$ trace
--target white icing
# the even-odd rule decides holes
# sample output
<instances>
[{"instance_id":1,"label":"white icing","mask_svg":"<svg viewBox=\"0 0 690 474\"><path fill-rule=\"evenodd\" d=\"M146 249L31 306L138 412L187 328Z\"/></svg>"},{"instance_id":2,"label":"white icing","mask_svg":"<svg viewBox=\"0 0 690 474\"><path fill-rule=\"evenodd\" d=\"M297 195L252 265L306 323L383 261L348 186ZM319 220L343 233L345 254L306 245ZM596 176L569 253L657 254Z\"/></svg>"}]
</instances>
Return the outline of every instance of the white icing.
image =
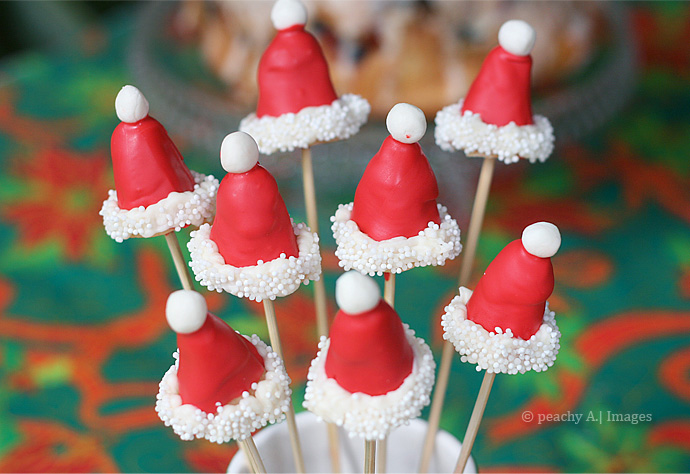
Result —
<instances>
[{"instance_id":1,"label":"white icing","mask_svg":"<svg viewBox=\"0 0 690 474\"><path fill-rule=\"evenodd\" d=\"M336 282L335 296L338 307L348 314L354 315L366 312L376 307L381 299L380 290L376 282L370 277L355 271L349 271L339 277Z\"/></svg>"},{"instance_id":2,"label":"white icing","mask_svg":"<svg viewBox=\"0 0 690 474\"><path fill-rule=\"evenodd\" d=\"M328 105L316 107L307 107L296 113L287 113L278 117L264 116L259 118L253 113L244 118L240 123L240 129L253 137L256 141L261 153L266 154L271 154L277 151L290 151L300 148L307 148L316 143L346 139L356 134L367 119L370 110L370 106L366 99L354 94L345 94Z\"/></svg>"},{"instance_id":3,"label":"white icing","mask_svg":"<svg viewBox=\"0 0 690 474\"><path fill-rule=\"evenodd\" d=\"M351 217L353 202L345 205L341 204L335 214L331 217L333 234L337 244L336 255L340 261L340 266L347 270L353 269L369 275L381 275L385 272L398 273L414 267L421 267L431 265L443 265L447 259L454 259L461 251L460 230L456 221L449 216L444 206L437 204L441 220L441 225L430 222L427 227L417 235L409 238L401 236L382 241L376 241L361 231Z\"/></svg>"},{"instance_id":4,"label":"white icing","mask_svg":"<svg viewBox=\"0 0 690 474\"><path fill-rule=\"evenodd\" d=\"M250 170L257 164L259 156L259 151L256 142L251 136L244 132L239 131L228 134L223 140L221 145L220 156L221 164L224 170L229 173L244 173Z\"/></svg>"},{"instance_id":5,"label":"white icing","mask_svg":"<svg viewBox=\"0 0 690 474\"><path fill-rule=\"evenodd\" d=\"M183 334L189 334L195 332L203 326L207 316L207 305L203 296L198 292L191 290L179 290L170 294L167 300L166 307L166 319L169 325L176 333Z\"/></svg>"},{"instance_id":6,"label":"white icing","mask_svg":"<svg viewBox=\"0 0 690 474\"><path fill-rule=\"evenodd\" d=\"M274 5L271 12L271 20L275 29L282 30L295 25L305 25L307 21L307 10L300 0L278 0Z\"/></svg>"},{"instance_id":7,"label":"white icing","mask_svg":"<svg viewBox=\"0 0 690 474\"><path fill-rule=\"evenodd\" d=\"M539 372L544 371L553 365L560 348L559 340L561 335L555 320L555 313L550 311L547 303L545 309L543 323L537 332L528 341L512 335L510 328L504 331L497 327L495 332L489 332L480 325L468 320L466 305L472 294L471 290L461 286L459 293L445 309L442 319L442 324L444 331L444 339L450 341L461 356L461 361L477 364L477 371L484 370L495 373L517 374L533 370Z\"/></svg>"},{"instance_id":8,"label":"white icing","mask_svg":"<svg viewBox=\"0 0 690 474\"><path fill-rule=\"evenodd\" d=\"M539 115L533 115L534 124L519 126L513 122L501 127L483 122L480 115L467 111L462 115L461 111L463 100L445 107L437 113L435 120L435 139L438 146L446 151L464 150L465 154L477 154L485 156L495 156L507 164L519 162L520 157L527 159L531 162L544 161L550 156L554 147L554 138L553 129L548 119Z\"/></svg>"},{"instance_id":9,"label":"white icing","mask_svg":"<svg viewBox=\"0 0 690 474\"><path fill-rule=\"evenodd\" d=\"M412 347L414 355L414 364L412 372L397 389L383 395L373 396L359 392L353 394L343 388L334 380L326 377L325 366L330 340L322 337L316 358L312 361L308 374L308 379L304 399L304 407L321 419L343 427L350 437L358 436L370 440L384 439L392 430L419 416L422 410L430 401L429 396L435 380L435 363L430 349L421 338L417 338L408 326L404 325L408 342Z\"/></svg>"},{"instance_id":10,"label":"white icing","mask_svg":"<svg viewBox=\"0 0 690 474\"><path fill-rule=\"evenodd\" d=\"M183 440L192 440L196 438L203 438L219 444L233 440L241 441L249 437L252 432L270 423L281 421L289 409L291 392L289 385L290 381L281 359L255 335L250 338L245 336L255 347L264 360L266 372L260 381L252 385L252 393L244 392L240 398L223 406L219 404L216 413L207 413L191 404L183 404L179 394L177 374L179 355L177 351L173 354L176 361L166 373L160 383L155 409L159 416L166 426L171 426L176 434Z\"/></svg>"},{"instance_id":11,"label":"white icing","mask_svg":"<svg viewBox=\"0 0 690 474\"><path fill-rule=\"evenodd\" d=\"M535 256L543 258L549 258L555 255L560 247L561 243L561 236L558 227L551 223L545 222L539 222L526 227L523 231L521 239L523 246L527 252Z\"/></svg>"},{"instance_id":12,"label":"white icing","mask_svg":"<svg viewBox=\"0 0 690 474\"><path fill-rule=\"evenodd\" d=\"M321 260L318 235L314 233L303 223L295 224L293 221L293 229L296 235L299 253L298 257L287 257L283 254L279 258L266 262L258 261L256 266L238 267L226 264L215 243L210 237L211 225L206 224L191 233L191 239L188 244L191 258L190 266L199 282L210 290L225 291L241 298L245 297L258 302L267 299L286 296L297 290L302 283L307 285L310 280L318 280L321 272Z\"/></svg>"},{"instance_id":13,"label":"white icing","mask_svg":"<svg viewBox=\"0 0 690 474\"><path fill-rule=\"evenodd\" d=\"M191 171L196 183L193 190L180 193L173 192L158 202L147 207L142 206L128 210L121 209L118 204L116 190L109 190L109 198L105 200L99 213L103 218L104 226L107 234L117 242L121 242L131 237L142 237L147 238L173 231L178 231L182 228L191 225L198 226L213 219L215 212L215 199L219 182L211 175L205 175Z\"/></svg>"},{"instance_id":14,"label":"white icing","mask_svg":"<svg viewBox=\"0 0 690 474\"><path fill-rule=\"evenodd\" d=\"M501 47L510 53L520 56L526 56L530 54L534 46L536 39L536 33L533 27L527 22L520 20L509 20L504 23L499 30L498 36L498 40Z\"/></svg>"},{"instance_id":15,"label":"white icing","mask_svg":"<svg viewBox=\"0 0 690 474\"><path fill-rule=\"evenodd\" d=\"M424 136L427 126L426 117L421 109L413 105L406 103L397 103L389 112L386 119L386 126L391 136L398 141L409 144L418 142Z\"/></svg>"},{"instance_id":16,"label":"white icing","mask_svg":"<svg viewBox=\"0 0 690 474\"><path fill-rule=\"evenodd\" d=\"M128 123L134 123L146 117L149 111L149 103L140 91L136 87L129 85L125 85L120 91L116 97L115 104L116 113L120 121Z\"/></svg>"}]
</instances>

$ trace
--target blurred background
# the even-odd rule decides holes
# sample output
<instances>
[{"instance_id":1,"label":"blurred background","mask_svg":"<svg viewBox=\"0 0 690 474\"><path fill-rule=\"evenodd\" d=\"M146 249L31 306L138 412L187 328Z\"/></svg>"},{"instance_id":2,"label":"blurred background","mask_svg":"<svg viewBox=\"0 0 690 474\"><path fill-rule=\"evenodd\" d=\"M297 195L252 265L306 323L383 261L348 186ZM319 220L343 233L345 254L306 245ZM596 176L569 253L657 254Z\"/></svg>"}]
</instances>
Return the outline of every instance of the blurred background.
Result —
<instances>
[{"instance_id":1,"label":"blurred background","mask_svg":"<svg viewBox=\"0 0 690 474\"><path fill-rule=\"evenodd\" d=\"M395 102L406 101L423 107L431 124L422 145L436 173L441 191L439 199L466 230L481 161L441 151L434 143L432 121L437 110L462 98L505 20L516 17L533 23L538 35L533 72L535 111L551 118L558 146L546 164L498 164L476 259L474 283L499 250L533 221L548 220L560 226L564 243L553 261L557 286L550 301L563 335L558 361L547 373L497 377L473 453L481 472L681 472L690 468L690 137L690 2L387 2L337 1L309 2L309 29L317 36L327 56L337 91L362 93L374 106L370 122L352 140L314 147L326 286L334 315L333 286L340 273L328 221L338 204L350 202L362 171L386 135L381 119ZM274 33L268 21L271 2L16 2L0 3L0 472L222 472L237 449L234 444L214 445L203 441L183 442L159 421L153 409L158 382L171 363L176 340L163 318L165 299L179 284L163 239L132 239L118 245L105 234L98 211L113 184L108 141L115 126L114 99L123 84L134 84L149 98L151 114L167 128L191 169L220 176L218 144L255 105L255 64ZM457 290L459 259L444 266L412 270L398 277L396 305L402 318L441 355L440 314ZM297 407L301 406L307 366L317 350L311 286L275 303ZM463 436L482 375L456 357L441 426L459 439ZM212 310L241 332L267 337L261 306L229 295L203 292ZM294 219L305 220L298 153L260 158L275 175ZM522 421L525 410L553 421ZM567 414L583 414L577 424Z\"/></svg>"}]
</instances>

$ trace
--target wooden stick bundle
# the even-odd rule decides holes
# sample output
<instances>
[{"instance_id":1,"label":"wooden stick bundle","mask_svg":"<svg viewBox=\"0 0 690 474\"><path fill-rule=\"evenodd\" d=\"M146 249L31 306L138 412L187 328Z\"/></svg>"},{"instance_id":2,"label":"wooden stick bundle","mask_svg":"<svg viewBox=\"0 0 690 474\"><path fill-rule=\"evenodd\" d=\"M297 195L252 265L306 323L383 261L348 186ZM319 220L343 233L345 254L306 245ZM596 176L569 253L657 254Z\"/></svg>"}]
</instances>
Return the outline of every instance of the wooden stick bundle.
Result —
<instances>
[{"instance_id":1,"label":"wooden stick bundle","mask_svg":"<svg viewBox=\"0 0 690 474\"><path fill-rule=\"evenodd\" d=\"M459 286L466 286L470 278L478 241L482 226L487 202L495 166L496 157L490 156L484 158L481 170L470 220L467 239L463 253L459 279ZM428 426L423 446L419 472L424 473L428 471L436 436L438 429L448 383L453 356L455 352L451 342L444 342L442 357L430 411Z\"/></svg>"}]
</instances>

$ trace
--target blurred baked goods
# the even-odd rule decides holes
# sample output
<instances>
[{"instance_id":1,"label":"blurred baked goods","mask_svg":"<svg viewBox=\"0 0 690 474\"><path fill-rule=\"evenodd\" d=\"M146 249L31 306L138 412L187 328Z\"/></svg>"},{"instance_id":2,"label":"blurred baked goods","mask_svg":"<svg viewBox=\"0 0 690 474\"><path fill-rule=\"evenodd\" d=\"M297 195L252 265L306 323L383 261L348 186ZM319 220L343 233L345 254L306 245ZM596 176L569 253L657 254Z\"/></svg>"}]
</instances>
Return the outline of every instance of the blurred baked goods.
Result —
<instances>
[{"instance_id":1,"label":"blurred baked goods","mask_svg":"<svg viewBox=\"0 0 690 474\"><path fill-rule=\"evenodd\" d=\"M476 75L487 52L493 47L501 24L511 18L523 19L534 26L539 37L534 52L533 81L537 90L559 83L592 60L599 36L600 10L590 2L527 2L493 0L462 2L441 0L418 2L378 1L306 0L310 21L307 27L318 39L331 68L331 75L337 91L360 94L371 103L373 116L383 117L394 103L403 102L418 104L430 118L440 108L464 95ZM261 54L274 34L270 19L271 2L213 0L205 2L184 0L174 16L173 30L180 38L197 43L205 61L214 74L228 85L227 94L240 108L251 108L256 102L256 70Z\"/></svg>"}]
</instances>

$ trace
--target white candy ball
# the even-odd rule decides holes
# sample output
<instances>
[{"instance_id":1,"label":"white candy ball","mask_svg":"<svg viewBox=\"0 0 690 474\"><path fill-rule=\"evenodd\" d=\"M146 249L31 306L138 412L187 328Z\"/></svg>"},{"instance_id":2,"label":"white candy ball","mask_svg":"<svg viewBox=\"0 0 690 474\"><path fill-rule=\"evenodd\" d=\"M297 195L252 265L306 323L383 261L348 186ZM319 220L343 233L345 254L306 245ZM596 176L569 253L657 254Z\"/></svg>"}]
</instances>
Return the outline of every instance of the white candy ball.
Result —
<instances>
[{"instance_id":1,"label":"white candy ball","mask_svg":"<svg viewBox=\"0 0 690 474\"><path fill-rule=\"evenodd\" d=\"M295 25L305 25L307 21L307 10L300 0L279 0L275 3L271 13L271 19L275 29L282 30Z\"/></svg>"},{"instance_id":2,"label":"white candy ball","mask_svg":"<svg viewBox=\"0 0 690 474\"><path fill-rule=\"evenodd\" d=\"M398 141L409 144L418 142L424 136L427 126L426 117L421 109L413 105L406 103L397 103L389 112L386 119L386 126L391 136Z\"/></svg>"},{"instance_id":3,"label":"white candy ball","mask_svg":"<svg viewBox=\"0 0 690 474\"><path fill-rule=\"evenodd\" d=\"M177 333L182 334L187 334L195 332L203 326L207 316L207 307L205 299L200 293L190 290L179 290L170 294L167 301L166 308L166 318L170 327Z\"/></svg>"},{"instance_id":4,"label":"white candy ball","mask_svg":"<svg viewBox=\"0 0 690 474\"><path fill-rule=\"evenodd\" d=\"M536 38L536 33L533 27L527 22L520 20L509 20L502 25L499 31L498 38L499 43L502 48L511 53L520 56L525 56L530 54L534 46Z\"/></svg>"},{"instance_id":5,"label":"white candy ball","mask_svg":"<svg viewBox=\"0 0 690 474\"><path fill-rule=\"evenodd\" d=\"M120 121L128 123L134 123L146 117L149 111L149 103L140 91L136 87L129 85L125 85L118 94L115 100L115 105L116 113Z\"/></svg>"},{"instance_id":6,"label":"white candy ball","mask_svg":"<svg viewBox=\"0 0 690 474\"><path fill-rule=\"evenodd\" d=\"M370 310L376 307L381 299L379 287L373 278L362 274L356 271L349 271L339 277L336 283L336 288L335 295L338 306L345 312L349 314L359 314Z\"/></svg>"},{"instance_id":7,"label":"white candy ball","mask_svg":"<svg viewBox=\"0 0 690 474\"><path fill-rule=\"evenodd\" d=\"M249 171L257 164L259 156L258 146L253 138L245 132L238 131L227 135L222 142L220 153L221 164L225 171L229 173L243 173Z\"/></svg>"},{"instance_id":8,"label":"white candy ball","mask_svg":"<svg viewBox=\"0 0 690 474\"><path fill-rule=\"evenodd\" d=\"M551 223L545 222L539 222L526 227L523 231L521 240L524 247L527 252L535 256L543 258L549 258L556 254L561 244L561 236L558 227Z\"/></svg>"}]
</instances>

